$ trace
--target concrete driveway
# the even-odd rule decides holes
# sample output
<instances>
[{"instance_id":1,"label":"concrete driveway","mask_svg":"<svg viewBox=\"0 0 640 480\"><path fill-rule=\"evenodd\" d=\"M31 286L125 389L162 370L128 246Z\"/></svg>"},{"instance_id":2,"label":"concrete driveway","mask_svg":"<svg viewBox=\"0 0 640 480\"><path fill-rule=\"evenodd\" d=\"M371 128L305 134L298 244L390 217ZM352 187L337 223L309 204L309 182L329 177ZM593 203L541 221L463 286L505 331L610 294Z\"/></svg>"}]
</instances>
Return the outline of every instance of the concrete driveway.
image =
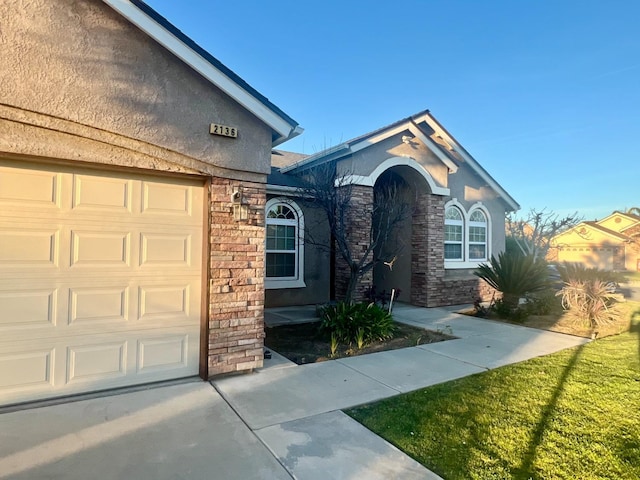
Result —
<instances>
[{"instance_id":1,"label":"concrete driveway","mask_svg":"<svg viewBox=\"0 0 640 480\"><path fill-rule=\"evenodd\" d=\"M586 343L585 339L458 315L444 309L427 309L398 305L394 311L395 318L402 322L451 333L460 338L450 341L308 365L298 366L275 353L263 368L252 374L225 378L209 383L198 381L32 409L0 414L0 478L25 479L254 479L434 479L438 477L388 443L342 413L343 409ZM278 311L280 320L287 318L287 311Z\"/></svg>"},{"instance_id":2,"label":"concrete driveway","mask_svg":"<svg viewBox=\"0 0 640 480\"><path fill-rule=\"evenodd\" d=\"M9 413L0 415L0 478L23 479L115 480L214 479L291 479L290 475L220 396L208 382L193 382Z\"/></svg>"}]
</instances>

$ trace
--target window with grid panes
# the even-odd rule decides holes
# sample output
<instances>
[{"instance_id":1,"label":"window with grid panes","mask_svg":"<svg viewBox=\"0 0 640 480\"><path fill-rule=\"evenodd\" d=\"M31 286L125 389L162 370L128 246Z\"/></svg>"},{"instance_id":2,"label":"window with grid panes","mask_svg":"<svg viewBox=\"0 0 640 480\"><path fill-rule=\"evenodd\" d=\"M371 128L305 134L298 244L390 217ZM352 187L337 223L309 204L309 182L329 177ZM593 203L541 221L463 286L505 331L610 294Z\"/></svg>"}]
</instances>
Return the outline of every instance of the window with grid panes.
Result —
<instances>
[{"instance_id":1,"label":"window with grid panes","mask_svg":"<svg viewBox=\"0 0 640 480\"><path fill-rule=\"evenodd\" d=\"M267 213L266 218L266 254L265 269L267 278L294 278L297 276L298 250L298 219L296 213L290 206L280 203L272 206Z\"/></svg>"},{"instance_id":2,"label":"window with grid panes","mask_svg":"<svg viewBox=\"0 0 640 480\"><path fill-rule=\"evenodd\" d=\"M463 239L464 241L463 235L464 225L462 213L457 207L448 207L445 213L444 248L444 256L445 260L463 260L464 256Z\"/></svg>"}]
</instances>

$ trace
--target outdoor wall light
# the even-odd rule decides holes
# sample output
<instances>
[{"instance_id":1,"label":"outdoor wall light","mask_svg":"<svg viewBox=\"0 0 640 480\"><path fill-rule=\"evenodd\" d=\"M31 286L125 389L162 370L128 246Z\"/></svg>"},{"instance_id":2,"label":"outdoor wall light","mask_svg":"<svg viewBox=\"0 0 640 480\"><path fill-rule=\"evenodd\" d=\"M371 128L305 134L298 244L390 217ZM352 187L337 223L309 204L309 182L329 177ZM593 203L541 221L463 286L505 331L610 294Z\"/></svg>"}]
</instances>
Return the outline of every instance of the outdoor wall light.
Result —
<instances>
[{"instance_id":1,"label":"outdoor wall light","mask_svg":"<svg viewBox=\"0 0 640 480\"><path fill-rule=\"evenodd\" d=\"M403 135L402 138L402 142L409 145L412 145L412 141L413 141L415 137L407 135Z\"/></svg>"},{"instance_id":2,"label":"outdoor wall light","mask_svg":"<svg viewBox=\"0 0 640 480\"><path fill-rule=\"evenodd\" d=\"M244 197L242 187L237 187L236 189L235 187L231 196L231 200L233 211L234 220L239 221L246 221L249 216L249 207L248 203Z\"/></svg>"}]
</instances>

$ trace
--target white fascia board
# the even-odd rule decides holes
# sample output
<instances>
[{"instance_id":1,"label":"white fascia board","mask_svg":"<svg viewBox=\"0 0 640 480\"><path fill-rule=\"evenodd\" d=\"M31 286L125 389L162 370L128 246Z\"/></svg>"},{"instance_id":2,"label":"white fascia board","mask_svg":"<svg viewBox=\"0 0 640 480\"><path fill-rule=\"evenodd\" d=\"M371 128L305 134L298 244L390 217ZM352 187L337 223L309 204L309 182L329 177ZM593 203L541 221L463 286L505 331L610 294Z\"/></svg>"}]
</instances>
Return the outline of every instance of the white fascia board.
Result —
<instances>
[{"instance_id":1,"label":"white fascia board","mask_svg":"<svg viewBox=\"0 0 640 480\"><path fill-rule=\"evenodd\" d=\"M271 110L206 60L199 55L134 5L126 0L102 0L108 5L123 16L172 53L219 88L284 138L289 139L294 130L291 124Z\"/></svg>"},{"instance_id":2,"label":"white fascia board","mask_svg":"<svg viewBox=\"0 0 640 480\"><path fill-rule=\"evenodd\" d=\"M477 162L473 157L467 153L463 147L462 147L442 129L431 115L425 115L424 119L433 130L450 144L455 146L456 150L470 166L494 191L498 192L505 201L512 209L512 211L516 211L520 209L519 205Z\"/></svg>"},{"instance_id":3,"label":"white fascia board","mask_svg":"<svg viewBox=\"0 0 640 480\"><path fill-rule=\"evenodd\" d=\"M415 125L411 125L408 130L416 137L421 140L430 151L436 155L438 159L444 163L448 168L451 173L456 173L459 167L437 146L433 140L426 135Z\"/></svg>"},{"instance_id":4,"label":"white fascia board","mask_svg":"<svg viewBox=\"0 0 640 480\"><path fill-rule=\"evenodd\" d=\"M399 126L367 139L353 144L350 148L352 154L353 153L362 150L377 143L390 137L400 133L408 129L410 125L408 123Z\"/></svg>"}]
</instances>

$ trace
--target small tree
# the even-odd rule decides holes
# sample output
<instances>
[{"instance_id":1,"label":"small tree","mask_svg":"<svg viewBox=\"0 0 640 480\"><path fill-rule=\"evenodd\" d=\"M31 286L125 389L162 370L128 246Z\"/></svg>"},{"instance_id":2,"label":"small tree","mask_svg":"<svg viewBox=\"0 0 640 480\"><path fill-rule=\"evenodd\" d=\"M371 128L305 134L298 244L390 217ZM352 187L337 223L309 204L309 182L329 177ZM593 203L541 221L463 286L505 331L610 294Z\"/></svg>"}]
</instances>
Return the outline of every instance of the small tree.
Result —
<instances>
[{"instance_id":1,"label":"small tree","mask_svg":"<svg viewBox=\"0 0 640 480\"><path fill-rule=\"evenodd\" d=\"M397 227L409 217L411 212L408 203L402 201L401 189L397 183L389 182L376 186L371 212L354 212L353 197L353 186L349 179L350 173L338 173L335 164L330 162L305 171L303 178L304 185L298 189L298 193L305 203L322 211L327 222L331 235L330 242L318 241L310 236L306 242L330 251L334 245L336 254L345 262L349 271L349 279L344 301L350 303L361 279L379 263L392 264L394 258L399 252L401 246L389 245L388 241L392 239ZM351 231L349 221L355 215L370 215L371 219L367 244L356 249L350 241L349 235Z\"/></svg>"},{"instance_id":2,"label":"small tree","mask_svg":"<svg viewBox=\"0 0 640 480\"><path fill-rule=\"evenodd\" d=\"M506 217L506 228L507 238L511 245L515 245L521 251L523 255L530 255L537 259L544 259L549 249L551 239L558 234L568 229L573 227L582 221L582 217L578 216L577 212L563 217L558 214L546 209L538 210L532 207L527 215L519 218L509 214Z\"/></svg>"}]
</instances>

